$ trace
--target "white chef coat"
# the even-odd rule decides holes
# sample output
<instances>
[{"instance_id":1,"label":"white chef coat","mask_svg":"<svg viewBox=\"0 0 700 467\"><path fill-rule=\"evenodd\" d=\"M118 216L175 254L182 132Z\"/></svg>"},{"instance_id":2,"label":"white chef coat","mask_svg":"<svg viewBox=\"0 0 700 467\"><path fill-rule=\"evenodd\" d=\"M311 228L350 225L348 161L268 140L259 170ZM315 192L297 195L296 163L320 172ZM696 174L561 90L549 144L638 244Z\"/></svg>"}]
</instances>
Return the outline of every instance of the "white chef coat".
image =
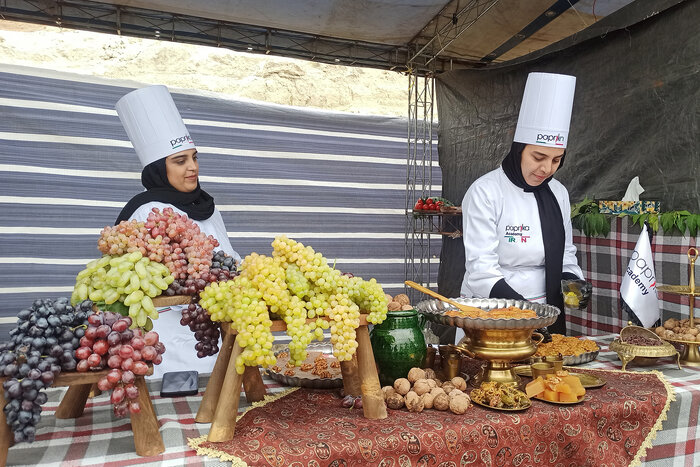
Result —
<instances>
[{"instance_id":1,"label":"white chef coat","mask_svg":"<svg viewBox=\"0 0 700 467\"><path fill-rule=\"evenodd\" d=\"M154 328L167 349L160 365L154 365L154 372L150 379L159 379L167 372L195 370L201 373L211 373L216 360L217 355L207 357L199 359L196 354L194 333L188 327L180 324L182 306L159 308L159 318L153 322ZM211 235L218 240L219 246L214 250L222 250L240 263L241 257L231 246L222 217L217 208L209 219L201 221L193 220L204 234ZM162 212L164 208L171 207L175 213L186 215L186 213L169 204L160 202L149 202L136 209L129 220L145 221L154 206Z\"/></svg>"},{"instance_id":2,"label":"white chef coat","mask_svg":"<svg viewBox=\"0 0 700 467\"><path fill-rule=\"evenodd\" d=\"M534 193L524 191L509 180L501 166L474 181L468 190L462 202L463 220L463 235L466 268L460 293L467 297L488 297L493 286L501 279L526 299L542 303L546 302L545 273L545 254L537 202ZM559 205L564 223L565 241L562 272L569 272L583 278L583 274L577 262L576 249L572 242L572 231L569 198L566 188L557 180L551 179L549 185Z\"/></svg>"}]
</instances>

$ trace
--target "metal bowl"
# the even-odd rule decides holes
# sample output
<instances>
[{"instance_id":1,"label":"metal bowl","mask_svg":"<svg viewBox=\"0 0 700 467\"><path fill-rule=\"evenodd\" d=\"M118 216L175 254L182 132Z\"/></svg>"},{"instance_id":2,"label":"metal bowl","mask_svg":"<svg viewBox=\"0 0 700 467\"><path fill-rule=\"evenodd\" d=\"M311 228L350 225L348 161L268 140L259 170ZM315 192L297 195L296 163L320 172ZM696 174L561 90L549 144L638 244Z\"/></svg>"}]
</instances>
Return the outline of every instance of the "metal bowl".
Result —
<instances>
[{"instance_id":1,"label":"metal bowl","mask_svg":"<svg viewBox=\"0 0 700 467\"><path fill-rule=\"evenodd\" d=\"M560 312L555 306L530 302L524 300L485 298L458 298L454 301L462 304L488 310L513 306L523 309L532 309L537 314L537 318L488 319L484 318L453 317L445 315L445 311L456 310L451 305L436 299L425 300L416 305L415 309L429 320L443 325L459 327L465 330L486 329L523 329L528 328L535 329L545 327L554 323Z\"/></svg>"},{"instance_id":2,"label":"metal bowl","mask_svg":"<svg viewBox=\"0 0 700 467\"><path fill-rule=\"evenodd\" d=\"M304 371L304 376L289 376L282 373L275 372L271 368L267 368L266 371L270 378L287 386L296 387L304 387L318 389L329 389L343 387L342 375L332 378L319 378L318 376L309 374ZM332 344L329 342L310 343L307 348L307 352L320 352L328 355L332 357ZM290 351L287 346L278 345L273 347L275 357L281 353ZM295 371L300 372L299 368L295 366Z\"/></svg>"}]
</instances>

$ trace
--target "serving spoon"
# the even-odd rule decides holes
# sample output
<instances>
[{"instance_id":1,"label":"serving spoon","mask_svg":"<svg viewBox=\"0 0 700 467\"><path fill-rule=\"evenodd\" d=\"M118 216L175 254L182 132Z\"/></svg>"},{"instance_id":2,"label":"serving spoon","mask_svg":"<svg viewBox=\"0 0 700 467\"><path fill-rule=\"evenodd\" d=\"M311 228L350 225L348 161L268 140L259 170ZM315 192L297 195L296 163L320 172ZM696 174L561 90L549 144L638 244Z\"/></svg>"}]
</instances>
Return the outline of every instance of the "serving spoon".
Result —
<instances>
[{"instance_id":1,"label":"serving spoon","mask_svg":"<svg viewBox=\"0 0 700 467\"><path fill-rule=\"evenodd\" d=\"M479 308L458 303L456 301L443 296L436 292L435 292L412 281L405 281L405 284L412 288L438 299L455 307L459 310L468 313L479 313L485 311Z\"/></svg>"}]
</instances>

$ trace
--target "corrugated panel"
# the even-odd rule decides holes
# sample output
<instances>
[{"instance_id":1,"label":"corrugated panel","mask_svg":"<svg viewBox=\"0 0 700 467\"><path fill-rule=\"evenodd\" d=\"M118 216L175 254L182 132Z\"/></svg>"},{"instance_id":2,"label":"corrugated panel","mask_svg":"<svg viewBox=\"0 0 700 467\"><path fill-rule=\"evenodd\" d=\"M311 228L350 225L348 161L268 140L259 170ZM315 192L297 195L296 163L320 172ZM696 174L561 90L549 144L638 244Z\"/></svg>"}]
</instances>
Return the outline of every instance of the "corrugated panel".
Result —
<instances>
[{"instance_id":1,"label":"corrugated panel","mask_svg":"<svg viewBox=\"0 0 700 467\"><path fill-rule=\"evenodd\" d=\"M174 98L201 153L201 185L215 197L235 249L242 255L254 252L270 254L272 237L283 233L317 249L340 269L366 278L375 277L392 295L403 290L406 158L406 121L402 119L341 114L175 93ZM100 255L95 245L101 227L112 224L123 204L141 189L139 164L113 109L114 103L131 88L100 84L0 72L0 313L0 339L4 339L13 317L35 299L70 295L76 274L87 261ZM436 164L433 169L436 192L440 192L440 171ZM435 239L433 255L439 256L440 241ZM436 277L437 262L432 265Z\"/></svg>"}]
</instances>

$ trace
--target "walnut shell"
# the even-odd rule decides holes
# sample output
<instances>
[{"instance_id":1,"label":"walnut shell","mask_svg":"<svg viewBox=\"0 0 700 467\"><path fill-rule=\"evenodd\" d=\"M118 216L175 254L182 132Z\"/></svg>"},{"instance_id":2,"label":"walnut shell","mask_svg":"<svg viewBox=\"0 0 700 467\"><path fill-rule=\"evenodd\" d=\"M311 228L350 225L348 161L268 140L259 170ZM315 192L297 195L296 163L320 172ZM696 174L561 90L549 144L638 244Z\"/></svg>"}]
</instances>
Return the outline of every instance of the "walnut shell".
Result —
<instances>
[{"instance_id":1,"label":"walnut shell","mask_svg":"<svg viewBox=\"0 0 700 467\"><path fill-rule=\"evenodd\" d=\"M430 393L434 396L436 396L439 394L445 394L445 391L440 387L435 387L437 388L433 388Z\"/></svg>"},{"instance_id":2,"label":"walnut shell","mask_svg":"<svg viewBox=\"0 0 700 467\"><path fill-rule=\"evenodd\" d=\"M446 393L441 393L443 394L438 394L434 397L433 402L433 408L444 411L448 409L450 404L450 400Z\"/></svg>"},{"instance_id":3,"label":"walnut shell","mask_svg":"<svg viewBox=\"0 0 700 467\"><path fill-rule=\"evenodd\" d=\"M459 389L456 388L454 389L448 393L448 395L450 398L451 399L462 394L464 394L464 392Z\"/></svg>"},{"instance_id":4,"label":"walnut shell","mask_svg":"<svg viewBox=\"0 0 700 467\"><path fill-rule=\"evenodd\" d=\"M414 309L413 306L409 305L402 305L401 308L402 311L409 311Z\"/></svg>"},{"instance_id":5,"label":"walnut shell","mask_svg":"<svg viewBox=\"0 0 700 467\"><path fill-rule=\"evenodd\" d=\"M427 381L430 388L432 391L432 389L437 387L437 385L436 381L432 379L427 379L426 377L426 381Z\"/></svg>"},{"instance_id":6,"label":"walnut shell","mask_svg":"<svg viewBox=\"0 0 700 467\"><path fill-rule=\"evenodd\" d=\"M406 408L411 412L422 412L424 406L424 402L422 398L418 394L413 391L408 391L410 392L406 394L405 401Z\"/></svg>"},{"instance_id":7,"label":"walnut shell","mask_svg":"<svg viewBox=\"0 0 700 467\"><path fill-rule=\"evenodd\" d=\"M661 336L665 335L665 328L661 326L657 327L656 327L654 331L657 335ZM662 334L662 331L664 331L664 334Z\"/></svg>"},{"instance_id":8,"label":"walnut shell","mask_svg":"<svg viewBox=\"0 0 700 467\"><path fill-rule=\"evenodd\" d=\"M414 383L413 387L413 391L417 393L419 396L430 392L431 389L429 385L428 380L424 379L419 379Z\"/></svg>"},{"instance_id":9,"label":"walnut shell","mask_svg":"<svg viewBox=\"0 0 700 467\"><path fill-rule=\"evenodd\" d=\"M436 376L435 371L431 368L428 368L424 369L425 373L425 378L428 379L432 379L434 380Z\"/></svg>"},{"instance_id":10,"label":"walnut shell","mask_svg":"<svg viewBox=\"0 0 700 467\"><path fill-rule=\"evenodd\" d=\"M415 367L410 369L408 373L407 378L409 382L414 383L419 380L421 379L425 379L425 371L422 369Z\"/></svg>"},{"instance_id":11,"label":"walnut shell","mask_svg":"<svg viewBox=\"0 0 700 467\"><path fill-rule=\"evenodd\" d=\"M404 405L404 397L398 393L394 393L394 394L388 397L386 401L387 406L392 409L397 410L401 409Z\"/></svg>"},{"instance_id":12,"label":"walnut shell","mask_svg":"<svg viewBox=\"0 0 700 467\"><path fill-rule=\"evenodd\" d=\"M396 393L395 389L391 386L385 386L381 388L384 396L385 402L391 395L396 394Z\"/></svg>"},{"instance_id":13,"label":"walnut shell","mask_svg":"<svg viewBox=\"0 0 700 467\"><path fill-rule=\"evenodd\" d=\"M387 304L387 310L390 311L397 311L401 310L401 304L395 301L392 301Z\"/></svg>"},{"instance_id":14,"label":"walnut shell","mask_svg":"<svg viewBox=\"0 0 700 467\"><path fill-rule=\"evenodd\" d=\"M450 381L446 381L448 382L443 383L442 387L446 394L449 394L455 387Z\"/></svg>"},{"instance_id":15,"label":"walnut shell","mask_svg":"<svg viewBox=\"0 0 700 467\"><path fill-rule=\"evenodd\" d=\"M388 304L390 302L393 301L393 297L389 294L385 294L385 297Z\"/></svg>"},{"instance_id":16,"label":"walnut shell","mask_svg":"<svg viewBox=\"0 0 700 467\"><path fill-rule=\"evenodd\" d=\"M425 409L431 409L433 406L434 397L436 397L431 393L427 393L420 396L423 398L424 406Z\"/></svg>"},{"instance_id":17,"label":"walnut shell","mask_svg":"<svg viewBox=\"0 0 700 467\"><path fill-rule=\"evenodd\" d=\"M401 395L405 395L410 391L411 387L411 383L405 378L400 378L394 381L394 389L397 393Z\"/></svg>"},{"instance_id":18,"label":"walnut shell","mask_svg":"<svg viewBox=\"0 0 700 467\"><path fill-rule=\"evenodd\" d=\"M409 297L405 294L398 294L392 299L395 301L401 304L402 305L406 305L410 304L410 300Z\"/></svg>"},{"instance_id":19,"label":"walnut shell","mask_svg":"<svg viewBox=\"0 0 700 467\"><path fill-rule=\"evenodd\" d=\"M466 390L467 384L466 386L466 381L461 377L456 377L452 378L451 382L454 386L454 387L462 391Z\"/></svg>"},{"instance_id":20,"label":"walnut shell","mask_svg":"<svg viewBox=\"0 0 700 467\"><path fill-rule=\"evenodd\" d=\"M456 395L455 397L451 398L449 403L449 407L452 412L456 414L464 414L471 405L471 401L468 395L463 393L460 395Z\"/></svg>"},{"instance_id":21,"label":"walnut shell","mask_svg":"<svg viewBox=\"0 0 700 467\"><path fill-rule=\"evenodd\" d=\"M663 327L667 329L672 329L678 326L678 321L672 317L664 322Z\"/></svg>"}]
</instances>

